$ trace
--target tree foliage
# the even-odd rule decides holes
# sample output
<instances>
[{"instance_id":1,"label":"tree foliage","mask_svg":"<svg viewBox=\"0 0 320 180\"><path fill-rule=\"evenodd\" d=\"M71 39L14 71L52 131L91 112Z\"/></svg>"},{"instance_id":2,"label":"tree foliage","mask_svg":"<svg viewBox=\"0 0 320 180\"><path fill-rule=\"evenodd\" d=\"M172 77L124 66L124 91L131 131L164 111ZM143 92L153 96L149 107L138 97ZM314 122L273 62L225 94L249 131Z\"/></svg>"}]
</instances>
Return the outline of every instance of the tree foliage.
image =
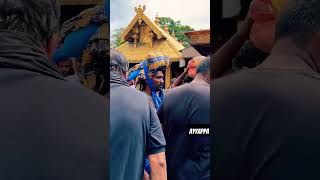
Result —
<instances>
[{"instance_id":1,"label":"tree foliage","mask_svg":"<svg viewBox=\"0 0 320 180\"><path fill-rule=\"evenodd\" d=\"M160 27L163 28L167 25L170 35L174 34L177 40L182 43L185 47L189 47L190 45L190 41L186 35L184 33L189 31L193 31L194 30L191 26L187 25L182 25L180 20L176 21L173 19L169 17L160 17Z\"/></svg>"},{"instance_id":2,"label":"tree foliage","mask_svg":"<svg viewBox=\"0 0 320 180\"><path fill-rule=\"evenodd\" d=\"M121 38L120 37L125 28L117 28L119 29L115 29L113 32L111 39L112 39L111 43L111 47L112 47L114 48L119 46L125 42L121 42Z\"/></svg>"}]
</instances>

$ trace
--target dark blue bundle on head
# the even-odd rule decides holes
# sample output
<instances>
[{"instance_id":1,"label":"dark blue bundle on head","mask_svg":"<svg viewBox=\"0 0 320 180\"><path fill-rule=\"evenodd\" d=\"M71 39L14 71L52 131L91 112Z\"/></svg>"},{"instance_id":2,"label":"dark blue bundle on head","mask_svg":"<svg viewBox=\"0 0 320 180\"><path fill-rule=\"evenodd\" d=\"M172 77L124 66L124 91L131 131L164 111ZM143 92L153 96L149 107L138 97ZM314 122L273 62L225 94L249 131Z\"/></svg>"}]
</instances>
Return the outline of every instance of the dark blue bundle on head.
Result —
<instances>
[{"instance_id":1,"label":"dark blue bundle on head","mask_svg":"<svg viewBox=\"0 0 320 180\"><path fill-rule=\"evenodd\" d=\"M62 60L66 59L70 57L81 57L84 50L96 46L92 46L93 42L94 44L101 47L100 49L107 49L107 47L103 47L102 48L102 44L108 44L106 39L102 39L100 35L100 30L102 26L107 23L107 18L105 15L104 6L100 4L96 6L85 10L78 15L68 20L62 25L61 33L61 44L56 52L53 57L53 59L56 63ZM107 37L107 35L104 36Z\"/></svg>"},{"instance_id":2,"label":"dark blue bundle on head","mask_svg":"<svg viewBox=\"0 0 320 180\"><path fill-rule=\"evenodd\" d=\"M160 52L150 52L147 56L146 60L136 65L129 70L129 73L128 80L135 80L137 81L137 85L136 87L140 90L144 90L142 89L141 88L142 84L146 81L151 91L151 97L153 101L156 108L159 109L160 105L164 98L164 92L162 91L158 92L158 95L152 80L153 75L158 71L165 71L169 63L169 58L162 53Z\"/></svg>"}]
</instances>

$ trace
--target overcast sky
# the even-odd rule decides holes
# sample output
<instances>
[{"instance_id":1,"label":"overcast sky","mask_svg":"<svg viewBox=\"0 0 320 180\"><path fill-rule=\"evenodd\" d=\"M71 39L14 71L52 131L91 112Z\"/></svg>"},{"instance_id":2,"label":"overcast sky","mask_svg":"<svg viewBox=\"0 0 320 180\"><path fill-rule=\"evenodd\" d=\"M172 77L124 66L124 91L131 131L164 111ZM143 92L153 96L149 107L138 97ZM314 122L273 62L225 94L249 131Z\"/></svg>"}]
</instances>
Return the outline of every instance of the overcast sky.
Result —
<instances>
[{"instance_id":1,"label":"overcast sky","mask_svg":"<svg viewBox=\"0 0 320 180\"><path fill-rule=\"evenodd\" d=\"M196 30L205 29L210 29L210 0L110 0L110 13L111 19L110 30L111 34L115 29L122 27L126 27L131 21L135 14L134 7L140 5L146 5L146 9L145 14L153 21L158 11L159 17L170 17L176 20L180 20L183 25L189 25Z\"/></svg>"}]
</instances>

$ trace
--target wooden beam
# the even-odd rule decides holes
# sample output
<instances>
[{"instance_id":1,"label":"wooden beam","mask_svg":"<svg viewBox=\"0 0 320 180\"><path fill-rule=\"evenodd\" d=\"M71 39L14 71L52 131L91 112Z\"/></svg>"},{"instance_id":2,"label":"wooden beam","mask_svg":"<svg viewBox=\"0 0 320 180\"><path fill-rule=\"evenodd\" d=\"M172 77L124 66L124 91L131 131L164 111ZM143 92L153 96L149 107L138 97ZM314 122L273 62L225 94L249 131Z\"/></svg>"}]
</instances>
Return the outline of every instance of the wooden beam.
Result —
<instances>
[{"instance_id":1,"label":"wooden beam","mask_svg":"<svg viewBox=\"0 0 320 180\"><path fill-rule=\"evenodd\" d=\"M165 89L169 89L170 86L171 76L172 75L171 68L172 63L170 62L166 69L165 76Z\"/></svg>"},{"instance_id":2,"label":"wooden beam","mask_svg":"<svg viewBox=\"0 0 320 180\"><path fill-rule=\"evenodd\" d=\"M187 32L184 34L187 35L187 36L190 40L191 41L191 45L198 44L210 44L210 30L201 30L197 31L193 31Z\"/></svg>"}]
</instances>

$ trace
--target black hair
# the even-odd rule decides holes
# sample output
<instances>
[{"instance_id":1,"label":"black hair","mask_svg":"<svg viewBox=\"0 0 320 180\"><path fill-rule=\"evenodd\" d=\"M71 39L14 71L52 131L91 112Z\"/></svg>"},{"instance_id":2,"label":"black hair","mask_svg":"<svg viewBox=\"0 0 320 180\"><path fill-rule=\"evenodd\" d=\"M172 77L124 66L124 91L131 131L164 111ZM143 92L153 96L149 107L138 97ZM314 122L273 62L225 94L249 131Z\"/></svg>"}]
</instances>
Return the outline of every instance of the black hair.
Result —
<instances>
[{"instance_id":1,"label":"black hair","mask_svg":"<svg viewBox=\"0 0 320 180\"><path fill-rule=\"evenodd\" d=\"M193 80L193 78L188 75L186 75L182 81L184 85L186 83L191 83Z\"/></svg>"},{"instance_id":2,"label":"black hair","mask_svg":"<svg viewBox=\"0 0 320 180\"><path fill-rule=\"evenodd\" d=\"M242 46L235 57L232 61L233 65L233 70L236 71L240 70L243 68L253 68L257 66L263 62L269 55L269 53L266 53L259 49L255 47L255 46L251 40L247 40Z\"/></svg>"},{"instance_id":3,"label":"black hair","mask_svg":"<svg viewBox=\"0 0 320 180\"><path fill-rule=\"evenodd\" d=\"M113 70L115 69L121 72L121 73L125 73L128 72L129 64L127 60L123 54L119 51L113 48L111 48L110 51L110 66L111 70Z\"/></svg>"},{"instance_id":4,"label":"black hair","mask_svg":"<svg viewBox=\"0 0 320 180\"><path fill-rule=\"evenodd\" d=\"M45 46L48 39L52 38L52 35L59 32L60 24L59 25L60 15L60 6L57 0L0 0L0 30L6 30L22 32L30 35L31 37L40 42Z\"/></svg>"},{"instance_id":5,"label":"black hair","mask_svg":"<svg viewBox=\"0 0 320 180\"><path fill-rule=\"evenodd\" d=\"M291 2L286 10L280 17L277 23L276 28L276 41L282 38L287 37L292 37L296 44L300 46L304 46L311 38L313 34L320 31L320 0L296 0Z\"/></svg>"}]
</instances>

